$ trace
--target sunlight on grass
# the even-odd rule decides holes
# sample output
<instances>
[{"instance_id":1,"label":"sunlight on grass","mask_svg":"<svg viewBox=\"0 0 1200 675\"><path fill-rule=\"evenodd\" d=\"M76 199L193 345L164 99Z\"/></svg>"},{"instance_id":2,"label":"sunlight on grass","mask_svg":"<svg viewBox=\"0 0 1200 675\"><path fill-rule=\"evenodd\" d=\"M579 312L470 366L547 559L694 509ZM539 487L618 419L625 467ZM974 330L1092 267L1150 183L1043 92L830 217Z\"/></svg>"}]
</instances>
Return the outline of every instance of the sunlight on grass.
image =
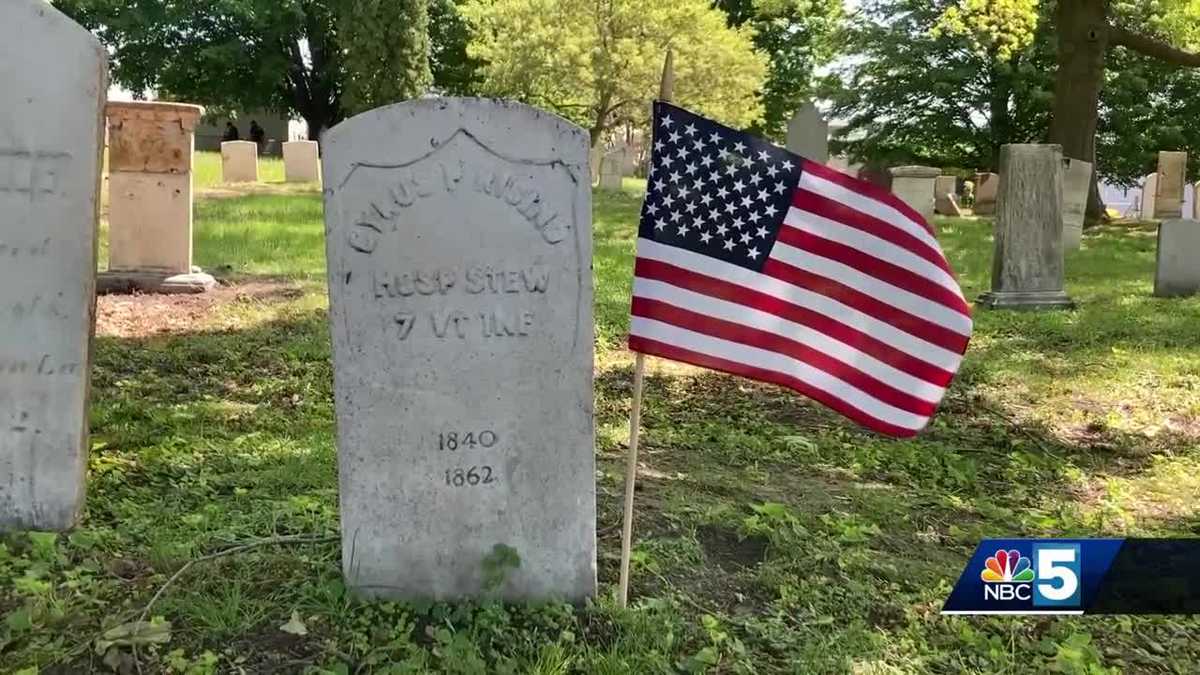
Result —
<instances>
[{"instance_id":1,"label":"sunlight on grass","mask_svg":"<svg viewBox=\"0 0 1200 675\"><path fill-rule=\"evenodd\" d=\"M199 151L194 154L193 187L199 191L227 184L222 179L222 160L220 152ZM259 182L265 184L284 183L285 179L284 165L281 158L268 156L259 156Z\"/></svg>"}]
</instances>

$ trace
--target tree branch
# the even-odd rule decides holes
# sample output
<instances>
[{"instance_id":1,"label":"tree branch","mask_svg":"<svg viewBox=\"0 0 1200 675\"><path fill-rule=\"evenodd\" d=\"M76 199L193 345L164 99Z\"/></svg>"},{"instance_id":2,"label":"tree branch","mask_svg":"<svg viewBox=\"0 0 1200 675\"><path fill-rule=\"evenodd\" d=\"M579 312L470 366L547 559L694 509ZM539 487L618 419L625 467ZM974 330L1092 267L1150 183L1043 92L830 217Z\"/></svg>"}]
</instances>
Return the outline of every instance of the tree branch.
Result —
<instances>
[{"instance_id":1,"label":"tree branch","mask_svg":"<svg viewBox=\"0 0 1200 675\"><path fill-rule=\"evenodd\" d=\"M1200 54L1186 51L1175 47L1163 41L1144 35L1132 32L1120 26L1109 26L1109 45L1123 46L1137 52L1175 65L1187 67L1200 67Z\"/></svg>"}]
</instances>

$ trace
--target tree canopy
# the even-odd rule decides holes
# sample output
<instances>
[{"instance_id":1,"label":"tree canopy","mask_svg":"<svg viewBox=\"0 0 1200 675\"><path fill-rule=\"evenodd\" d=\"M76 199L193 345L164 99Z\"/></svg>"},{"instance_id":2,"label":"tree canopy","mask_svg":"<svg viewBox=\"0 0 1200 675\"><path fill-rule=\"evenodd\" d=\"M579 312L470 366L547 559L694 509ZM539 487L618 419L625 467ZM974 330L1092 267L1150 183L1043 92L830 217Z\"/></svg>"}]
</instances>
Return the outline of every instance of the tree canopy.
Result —
<instances>
[{"instance_id":1,"label":"tree canopy","mask_svg":"<svg viewBox=\"0 0 1200 675\"><path fill-rule=\"evenodd\" d=\"M705 0L674 0L670 2L630 0L467 0L461 8L473 32L468 55L481 60L482 93L521 100L556 112L590 129L594 146L605 131L624 121L643 122L658 88L664 54L669 46L674 50L677 76L675 95L677 102L734 126L746 127L760 118L762 108L757 96L766 72L766 58L754 49L752 29L727 27L725 15Z\"/></svg>"}]
</instances>

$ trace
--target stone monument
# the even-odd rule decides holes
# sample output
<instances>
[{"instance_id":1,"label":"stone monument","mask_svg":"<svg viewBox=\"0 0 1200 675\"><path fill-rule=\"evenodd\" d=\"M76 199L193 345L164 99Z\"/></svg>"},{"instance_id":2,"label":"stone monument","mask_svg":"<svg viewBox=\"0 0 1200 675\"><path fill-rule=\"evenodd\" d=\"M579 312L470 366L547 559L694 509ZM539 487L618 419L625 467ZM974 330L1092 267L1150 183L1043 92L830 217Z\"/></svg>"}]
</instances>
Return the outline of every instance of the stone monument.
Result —
<instances>
[{"instance_id":1,"label":"stone monument","mask_svg":"<svg viewBox=\"0 0 1200 675\"><path fill-rule=\"evenodd\" d=\"M228 141L221 144L223 183L254 183L258 181L258 147L256 143L248 141Z\"/></svg>"},{"instance_id":2,"label":"stone monument","mask_svg":"<svg viewBox=\"0 0 1200 675\"><path fill-rule=\"evenodd\" d=\"M599 188L607 190L618 190L622 189L626 167L629 163L628 155L629 151L628 146L623 145L609 151L603 155L600 166Z\"/></svg>"},{"instance_id":3,"label":"stone monument","mask_svg":"<svg viewBox=\"0 0 1200 675\"><path fill-rule=\"evenodd\" d=\"M959 215L960 211L954 197L957 192L957 177L953 176L938 176L935 180L934 186L935 210L937 214L950 216L955 215Z\"/></svg>"},{"instance_id":4,"label":"stone monument","mask_svg":"<svg viewBox=\"0 0 1200 675\"><path fill-rule=\"evenodd\" d=\"M320 174L319 143L315 141L295 141L282 143L282 148L286 182L319 183L321 179Z\"/></svg>"},{"instance_id":5,"label":"stone monument","mask_svg":"<svg viewBox=\"0 0 1200 675\"><path fill-rule=\"evenodd\" d=\"M824 119L817 108L811 103L806 103L798 109L789 122L787 130L787 149L791 152L801 156L811 161L823 164L829 160L828 138L829 132L828 122Z\"/></svg>"},{"instance_id":6,"label":"stone monument","mask_svg":"<svg viewBox=\"0 0 1200 675\"><path fill-rule=\"evenodd\" d=\"M921 166L904 166L891 168L890 172L892 176L892 192L899 198L915 210L928 221L932 221L935 211L935 184L940 172L938 168Z\"/></svg>"},{"instance_id":7,"label":"stone monument","mask_svg":"<svg viewBox=\"0 0 1200 675\"><path fill-rule=\"evenodd\" d=\"M198 106L160 102L112 102L107 107L109 142L109 270L100 275L98 285L101 292L200 293L215 287L215 280L192 266L193 187L192 182L194 130L204 110Z\"/></svg>"},{"instance_id":8,"label":"stone monument","mask_svg":"<svg viewBox=\"0 0 1200 675\"><path fill-rule=\"evenodd\" d=\"M1067 158L1064 162L1063 181L1063 225L1065 250L1078 250L1081 246L1083 227L1091 186L1092 164L1079 160Z\"/></svg>"},{"instance_id":9,"label":"stone monument","mask_svg":"<svg viewBox=\"0 0 1200 675\"><path fill-rule=\"evenodd\" d=\"M592 241L588 133L558 117L521 104L496 100L442 98L411 101L364 113L330 130L323 140L327 253L334 360L344 571L348 586L370 597L448 599L489 595L514 600L557 598L578 601L595 594L596 562L593 385Z\"/></svg>"},{"instance_id":10,"label":"stone monument","mask_svg":"<svg viewBox=\"0 0 1200 675\"><path fill-rule=\"evenodd\" d=\"M1156 195L1158 191L1158 174L1154 173L1146 176L1143 183L1141 194L1142 201L1141 206L1141 216L1142 220L1154 220L1156 212Z\"/></svg>"},{"instance_id":11,"label":"stone monument","mask_svg":"<svg viewBox=\"0 0 1200 675\"><path fill-rule=\"evenodd\" d=\"M1164 221L1159 225L1157 247L1157 259L1154 289L1154 295L1160 297L1174 297L1195 295L1200 292L1200 222L1193 220L1173 219Z\"/></svg>"},{"instance_id":12,"label":"stone monument","mask_svg":"<svg viewBox=\"0 0 1200 675\"><path fill-rule=\"evenodd\" d=\"M1067 308L1074 306L1064 290L1063 220L1063 166L1061 145L1012 144L1002 146L1001 150L992 280L992 290L980 297L979 302L986 307L1024 309Z\"/></svg>"},{"instance_id":13,"label":"stone monument","mask_svg":"<svg viewBox=\"0 0 1200 675\"><path fill-rule=\"evenodd\" d=\"M994 173L981 173L976 175L975 203L972 211L977 215L994 215L996 211L996 204L999 182L999 175Z\"/></svg>"},{"instance_id":14,"label":"stone monument","mask_svg":"<svg viewBox=\"0 0 1200 675\"><path fill-rule=\"evenodd\" d=\"M88 453L90 344L94 322L94 299L104 107L107 85L106 51L91 34L41 0L3 0L0 9L0 119L0 507L0 529L64 530L73 527L83 506Z\"/></svg>"},{"instance_id":15,"label":"stone monument","mask_svg":"<svg viewBox=\"0 0 1200 675\"><path fill-rule=\"evenodd\" d=\"M1155 207L1152 212L1154 217L1158 219L1179 219L1183 217L1182 207L1184 198L1184 185L1186 181L1187 165L1187 152L1179 152L1163 151L1159 153L1157 174L1158 178L1155 195Z\"/></svg>"}]
</instances>

